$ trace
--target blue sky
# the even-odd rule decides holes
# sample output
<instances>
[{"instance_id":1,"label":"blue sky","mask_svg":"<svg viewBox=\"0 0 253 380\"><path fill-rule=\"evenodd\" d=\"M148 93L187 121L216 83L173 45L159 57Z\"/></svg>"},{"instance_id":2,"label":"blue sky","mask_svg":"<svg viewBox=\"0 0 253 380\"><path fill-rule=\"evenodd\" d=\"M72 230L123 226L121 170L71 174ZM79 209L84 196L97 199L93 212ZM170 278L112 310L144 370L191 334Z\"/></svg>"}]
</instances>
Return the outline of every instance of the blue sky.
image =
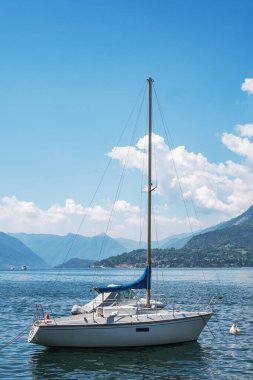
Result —
<instances>
[{"instance_id":1,"label":"blue sky","mask_svg":"<svg viewBox=\"0 0 253 380\"><path fill-rule=\"evenodd\" d=\"M197 161L204 173L211 169L212 176L205 179L200 170L196 174L204 180L193 182L198 189L187 189L187 183L182 184L186 198L194 203L193 227L197 229L229 218L243 211L253 203L251 146L251 125L253 121L253 97L251 91L240 89L245 80L253 77L252 23L253 3L249 0L217 0L95 1L80 0L28 1L0 0L0 179L0 230L11 231L66 233L76 231L83 214L88 211L89 223L83 226L81 233L89 235L100 233L106 229L105 221L114 198L113 188L122 160L119 150L103 192L98 194L92 209L87 208L108 160L106 154L112 151L125 124L136 98L149 75L154 76L156 89L176 148L185 145L185 151L176 150L175 155L184 178L186 166L180 164L182 158L193 158L189 173L193 175L199 153L207 159ZM165 187L165 179L158 176L161 184L157 212L161 220L161 237L185 231L188 224L175 200L172 174L170 186ZM138 197L134 195L135 187L125 184L125 192L120 199L121 217L115 216L115 229L110 232L114 236L136 237L134 220ZM134 163L129 169L131 181L135 181L135 172L141 171ZM243 132L235 125L248 126L249 133ZM233 164L233 172L225 163L230 160ZM129 146L129 139L124 139L121 146ZM135 144L145 135L141 134L136 137Z\"/></svg>"}]
</instances>

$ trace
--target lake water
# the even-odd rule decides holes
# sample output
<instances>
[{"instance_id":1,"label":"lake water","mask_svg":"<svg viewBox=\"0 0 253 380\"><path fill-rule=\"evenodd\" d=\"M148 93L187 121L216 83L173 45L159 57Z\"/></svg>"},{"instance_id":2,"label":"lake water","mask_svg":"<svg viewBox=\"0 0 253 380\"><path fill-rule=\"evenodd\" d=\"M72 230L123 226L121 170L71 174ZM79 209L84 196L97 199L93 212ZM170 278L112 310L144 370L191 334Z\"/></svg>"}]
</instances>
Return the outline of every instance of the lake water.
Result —
<instances>
[{"instance_id":1,"label":"lake water","mask_svg":"<svg viewBox=\"0 0 253 380\"><path fill-rule=\"evenodd\" d=\"M140 272L129 269L98 269L95 278L91 269L79 271L69 270L58 272L52 270L46 271L0 271L0 338L0 379L104 379L253 379L253 268L243 269L210 269L206 270L186 269L165 269L159 273L158 283L168 298L168 306L192 305L196 302L205 303L214 295L224 297L214 305L215 314L203 332L198 341L177 345L132 349L49 349L27 343L28 328L32 321L35 304L51 305L54 315L61 315L69 313L73 304L83 304L91 299L90 287L100 278L100 283L123 282L133 280ZM235 336L228 333L229 329L235 320L242 332Z\"/></svg>"}]
</instances>

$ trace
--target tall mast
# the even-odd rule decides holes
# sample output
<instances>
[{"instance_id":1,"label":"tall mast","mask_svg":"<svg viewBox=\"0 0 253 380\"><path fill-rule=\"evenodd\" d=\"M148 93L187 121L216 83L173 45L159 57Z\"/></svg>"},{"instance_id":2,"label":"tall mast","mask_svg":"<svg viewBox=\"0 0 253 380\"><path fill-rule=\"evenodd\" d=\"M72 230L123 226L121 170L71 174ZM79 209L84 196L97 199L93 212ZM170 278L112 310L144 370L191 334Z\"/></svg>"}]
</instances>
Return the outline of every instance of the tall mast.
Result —
<instances>
[{"instance_id":1,"label":"tall mast","mask_svg":"<svg viewBox=\"0 0 253 380\"><path fill-rule=\"evenodd\" d=\"M151 268L151 203L152 181L152 86L153 80L150 76L147 80L148 82L149 93L148 110L148 212L147 235L147 266L150 279ZM150 304L151 293L150 288L150 280L149 281L149 285L146 292L146 306L148 307L152 306Z\"/></svg>"}]
</instances>

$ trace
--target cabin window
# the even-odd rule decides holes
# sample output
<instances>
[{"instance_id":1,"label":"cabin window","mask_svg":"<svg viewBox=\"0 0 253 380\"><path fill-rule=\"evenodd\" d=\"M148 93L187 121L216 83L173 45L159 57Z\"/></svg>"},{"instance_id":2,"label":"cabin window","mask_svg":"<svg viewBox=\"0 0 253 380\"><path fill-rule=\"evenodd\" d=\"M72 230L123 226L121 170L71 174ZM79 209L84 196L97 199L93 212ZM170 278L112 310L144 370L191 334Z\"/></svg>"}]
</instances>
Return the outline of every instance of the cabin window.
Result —
<instances>
[{"instance_id":1,"label":"cabin window","mask_svg":"<svg viewBox=\"0 0 253 380\"><path fill-rule=\"evenodd\" d=\"M149 328L136 328L136 332L149 332Z\"/></svg>"}]
</instances>

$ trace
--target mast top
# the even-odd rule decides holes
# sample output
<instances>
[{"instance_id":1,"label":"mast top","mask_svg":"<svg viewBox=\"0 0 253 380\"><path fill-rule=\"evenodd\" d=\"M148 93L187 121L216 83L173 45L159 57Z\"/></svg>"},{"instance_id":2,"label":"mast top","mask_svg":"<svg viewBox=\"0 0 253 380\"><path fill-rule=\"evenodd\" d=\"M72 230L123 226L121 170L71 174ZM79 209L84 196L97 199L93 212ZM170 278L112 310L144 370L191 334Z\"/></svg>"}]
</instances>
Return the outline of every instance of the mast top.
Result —
<instances>
[{"instance_id":1,"label":"mast top","mask_svg":"<svg viewBox=\"0 0 253 380\"><path fill-rule=\"evenodd\" d=\"M152 77L148 77L147 80L147 81L151 83L155 81L154 80Z\"/></svg>"}]
</instances>

